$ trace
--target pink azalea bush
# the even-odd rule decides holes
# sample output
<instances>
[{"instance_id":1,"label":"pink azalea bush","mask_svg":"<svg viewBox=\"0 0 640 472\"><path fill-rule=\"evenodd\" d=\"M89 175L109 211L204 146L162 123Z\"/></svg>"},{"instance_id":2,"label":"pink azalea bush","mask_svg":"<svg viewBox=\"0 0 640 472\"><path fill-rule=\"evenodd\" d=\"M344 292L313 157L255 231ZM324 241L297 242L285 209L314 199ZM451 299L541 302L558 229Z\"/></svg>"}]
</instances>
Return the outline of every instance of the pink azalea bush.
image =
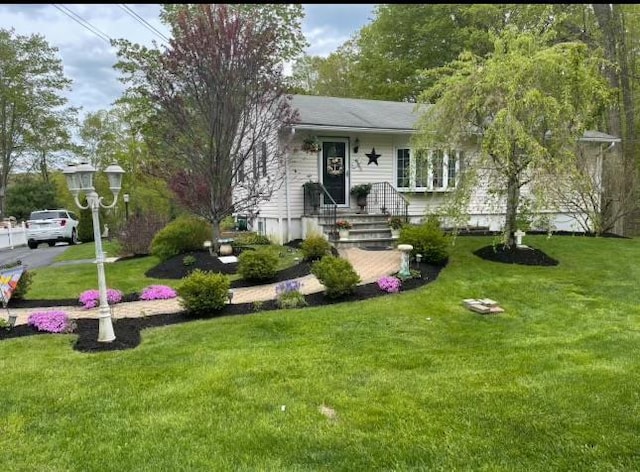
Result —
<instances>
[{"instance_id":1,"label":"pink azalea bush","mask_svg":"<svg viewBox=\"0 0 640 472\"><path fill-rule=\"evenodd\" d=\"M396 293L400 291L401 283L400 279L393 276L384 276L379 278L377 282L379 288L384 291L388 293Z\"/></svg>"},{"instance_id":2,"label":"pink azalea bush","mask_svg":"<svg viewBox=\"0 0 640 472\"><path fill-rule=\"evenodd\" d=\"M177 295L176 291L172 288L168 286L162 285L152 285L143 289L140 296L140 300L145 300L168 299L175 298Z\"/></svg>"},{"instance_id":3,"label":"pink azalea bush","mask_svg":"<svg viewBox=\"0 0 640 472\"><path fill-rule=\"evenodd\" d=\"M28 325L32 326L38 329L38 330L53 333L65 333L72 332L75 327L73 321L69 319L68 315L62 311L48 311L44 312L36 312L31 314L28 319Z\"/></svg>"},{"instance_id":4,"label":"pink azalea bush","mask_svg":"<svg viewBox=\"0 0 640 472\"><path fill-rule=\"evenodd\" d=\"M85 309L93 308L99 305L99 290L88 290L83 292L82 292L79 298L79 302L83 304ZM123 296L122 292L116 289L107 289L107 301L109 305L112 305L118 303L122 300Z\"/></svg>"}]
</instances>

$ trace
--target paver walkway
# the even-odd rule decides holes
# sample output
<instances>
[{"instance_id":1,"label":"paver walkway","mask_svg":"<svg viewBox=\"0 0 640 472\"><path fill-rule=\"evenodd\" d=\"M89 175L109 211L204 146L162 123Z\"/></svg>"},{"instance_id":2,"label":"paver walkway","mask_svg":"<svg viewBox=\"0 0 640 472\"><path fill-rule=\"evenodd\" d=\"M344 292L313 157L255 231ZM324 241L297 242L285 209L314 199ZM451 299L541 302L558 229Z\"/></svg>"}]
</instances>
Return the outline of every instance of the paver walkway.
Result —
<instances>
[{"instance_id":1,"label":"paver walkway","mask_svg":"<svg viewBox=\"0 0 640 472\"><path fill-rule=\"evenodd\" d=\"M375 282L379 277L397 272L400 267L401 252L395 249L390 250L370 251L357 248L348 248L339 250L341 257L348 259L361 278L361 284ZM157 314L178 312L183 310L177 299L140 301L117 304L113 306L113 318L146 316ZM232 289L233 295L231 303L241 303L270 300L276 297L275 288L277 283ZM11 309L11 314L17 316L16 324L26 324L30 314L37 311L61 310L66 312L70 318L98 318L98 308L86 310L79 306L63 306L54 308L33 308ZM307 294L323 291L324 287L313 274L295 279L302 283L301 292Z\"/></svg>"}]
</instances>

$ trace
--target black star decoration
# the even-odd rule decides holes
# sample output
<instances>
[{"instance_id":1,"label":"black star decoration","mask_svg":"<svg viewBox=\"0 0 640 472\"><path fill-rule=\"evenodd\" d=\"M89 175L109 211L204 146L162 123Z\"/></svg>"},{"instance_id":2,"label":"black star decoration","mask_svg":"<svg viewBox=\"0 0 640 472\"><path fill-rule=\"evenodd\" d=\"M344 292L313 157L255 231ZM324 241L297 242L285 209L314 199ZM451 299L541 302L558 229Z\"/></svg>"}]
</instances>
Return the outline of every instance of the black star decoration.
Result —
<instances>
[{"instance_id":1,"label":"black star decoration","mask_svg":"<svg viewBox=\"0 0 640 472\"><path fill-rule=\"evenodd\" d=\"M375 149L373 147L371 153L367 153L365 154L369 159L368 165L372 163L378 164L377 159L381 156L380 154L376 154Z\"/></svg>"}]
</instances>

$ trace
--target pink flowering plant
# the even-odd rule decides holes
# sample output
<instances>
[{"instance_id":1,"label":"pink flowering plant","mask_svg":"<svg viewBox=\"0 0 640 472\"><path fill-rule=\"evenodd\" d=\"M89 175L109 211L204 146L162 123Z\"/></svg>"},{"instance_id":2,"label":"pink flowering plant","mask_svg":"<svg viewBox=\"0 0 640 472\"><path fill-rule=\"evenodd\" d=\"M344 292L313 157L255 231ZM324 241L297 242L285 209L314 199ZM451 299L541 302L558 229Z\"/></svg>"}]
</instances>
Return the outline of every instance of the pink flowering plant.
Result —
<instances>
[{"instance_id":1,"label":"pink flowering plant","mask_svg":"<svg viewBox=\"0 0 640 472\"><path fill-rule=\"evenodd\" d=\"M94 289L82 292L79 298L79 302L83 305L84 309L88 309L96 307L99 305L99 291ZM114 289L107 289L107 301L109 305L112 305L120 302L123 298L123 294L120 290Z\"/></svg>"},{"instance_id":2,"label":"pink flowering plant","mask_svg":"<svg viewBox=\"0 0 640 472\"><path fill-rule=\"evenodd\" d=\"M68 315L62 311L47 311L43 312L36 312L31 314L28 319L28 325L32 326L41 331L53 333L71 333L75 328L75 322L69 319Z\"/></svg>"},{"instance_id":3,"label":"pink flowering plant","mask_svg":"<svg viewBox=\"0 0 640 472\"><path fill-rule=\"evenodd\" d=\"M396 293L400 291L401 285L401 280L396 277L392 276L383 276L378 279L377 284L380 289L388 293Z\"/></svg>"},{"instance_id":4,"label":"pink flowering plant","mask_svg":"<svg viewBox=\"0 0 640 472\"><path fill-rule=\"evenodd\" d=\"M175 298L177 295L176 291L172 288L168 286L162 285L152 285L143 289L140 296L140 300L147 300L168 299Z\"/></svg>"}]
</instances>

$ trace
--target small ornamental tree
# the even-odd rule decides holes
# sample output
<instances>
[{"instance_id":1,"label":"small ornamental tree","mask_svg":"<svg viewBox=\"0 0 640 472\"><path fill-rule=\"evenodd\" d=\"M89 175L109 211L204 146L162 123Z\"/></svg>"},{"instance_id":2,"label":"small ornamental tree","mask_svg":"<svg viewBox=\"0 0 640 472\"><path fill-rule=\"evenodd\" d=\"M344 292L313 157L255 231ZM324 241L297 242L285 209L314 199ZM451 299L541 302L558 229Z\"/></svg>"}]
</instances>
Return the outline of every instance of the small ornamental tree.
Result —
<instances>
[{"instance_id":1,"label":"small ornamental tree","mask_svg":"<svg viewBox=\"0 0 640 472\"><path fill-rule=\"evenodd\" d=\"M130 62L121 67L134 78L144 77L142 85L135 89L149 102L161 132L155 133L163 143L166 161L163 165L167 179L180 202L195 214L204 217L212 223L212 241L216 247L220 232L219 224L227 216L235 212L250 212L261 201L268 200L281 182L280 169L285 150L283 129L295 122L297 115L290 105L290 97L286 95L281 61L296 55L305 44L299 40L301 7L297 5L239 7L223 4L200 4L166 7L163 18L170 23L173 37L165 51L147 55L124 51Z\"/></svg>"},{"instance_id":2,"label":"small ornamental tree","mask_svg":"<svg viewBox=\"0 0 640 472\"><path fill-rule=\"evenodd\" d=\"M471 182L480 169L484 172L483 181L489 185L489 191L506 204L504 230L506 246L515 246L515 235L522 188L527 184L538 209L554 205L543 185L549 180L571 175L567 165L573 161L576 143L590 127L595 125L610 97L610 90L600 74L601 60L581 42L566 42L548 46L553 38L551 32L538 35L531 33L519 33L509 28L494 40L494 52L484 59L464 52L458 60L434 72L426 72L427 77L434 73L439 77L435 85L420 95L420 102L433 104L421 116L414 142L418 155L429 149L450 149L472 140L478 140L479 152L476 158L465 163L469 166L462 179ZM466 206L473 185L461 185L456 189L458 202Z\"/></svg>"}]
</instances>

